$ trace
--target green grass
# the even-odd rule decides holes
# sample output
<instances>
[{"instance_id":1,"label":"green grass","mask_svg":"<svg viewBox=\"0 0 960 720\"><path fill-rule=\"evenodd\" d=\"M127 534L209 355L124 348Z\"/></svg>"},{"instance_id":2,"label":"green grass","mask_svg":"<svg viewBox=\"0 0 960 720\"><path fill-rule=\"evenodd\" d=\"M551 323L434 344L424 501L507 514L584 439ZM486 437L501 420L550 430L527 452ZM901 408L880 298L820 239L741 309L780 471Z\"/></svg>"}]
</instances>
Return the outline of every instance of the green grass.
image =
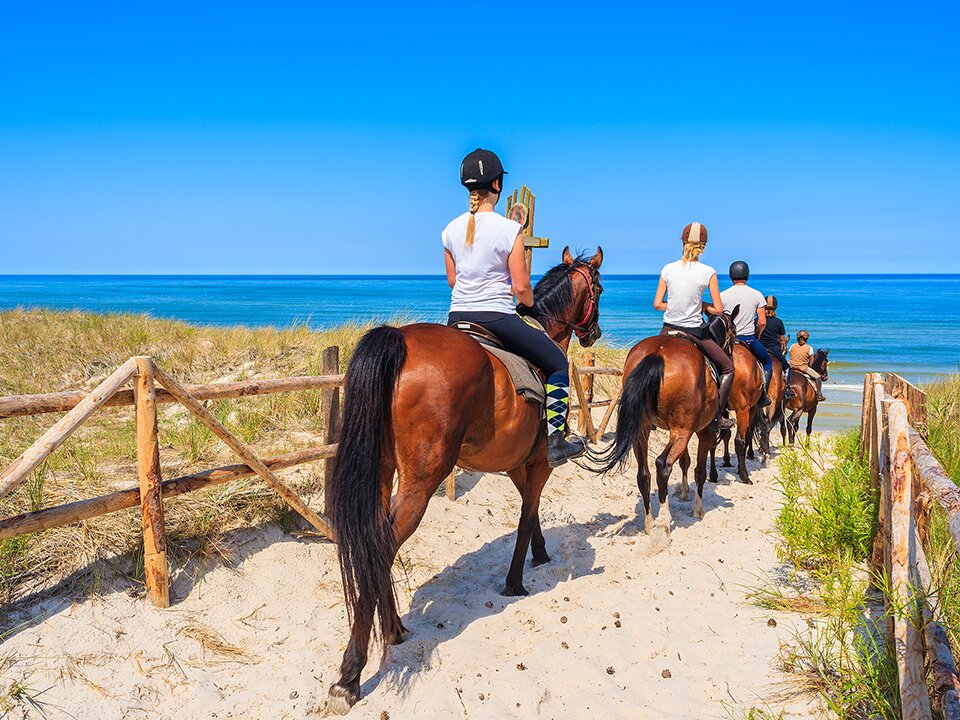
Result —
<instances>
[{"instance_id":1,"label":"green grass","mask_svg":"<svg viewBox=\"0 0 960 720\"><path fill-rule=\"evenodd\" d=\"M926 441L932 452L937 458L946 472L956 484L960 484L960 375L954 375L927 388L927 420Z\"/></svg>"},{"instance_id":2,"label":"green grass","mask_svg":"<svg viewBox=\"0 0 960 720\"><path fill-rule=\"evenodd\" d=\"M796 633L791 644L781 654L782 669L791 676L791 693L818 696L831 717L847 719L900 717L895 660L882 641L883 620L867 600L869 574L866 565L871 549L877 511L870 490L869 470L860 458L858 430L837 437L828 445L786 448L779 458L783 501L776 519L778 557L796 570L793 580L780 585L765 586L751 591L752 600L761 606L806 614L810 619L807 627Z\"/></svg>"}]
</instances>

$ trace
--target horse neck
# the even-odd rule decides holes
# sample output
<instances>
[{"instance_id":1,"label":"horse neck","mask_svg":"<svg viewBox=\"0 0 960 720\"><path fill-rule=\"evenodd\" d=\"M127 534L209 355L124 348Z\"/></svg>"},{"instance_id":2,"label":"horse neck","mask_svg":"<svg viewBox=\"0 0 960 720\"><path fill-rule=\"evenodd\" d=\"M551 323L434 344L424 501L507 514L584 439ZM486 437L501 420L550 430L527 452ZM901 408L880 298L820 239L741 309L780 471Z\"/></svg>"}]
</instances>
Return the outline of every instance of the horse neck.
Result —
<instances>
[{"instance_id":1,"label":"horse neck","mask_svg":"<svg viewBox=\"0 0 960 720\"><path fill-rule=\"evenodd\" d=\"M548 336L562 348L566 354L573 335L572 329L568 326L551 319L543 322L544 328ZM566 317L560 319L566 321Z\"/></svg>"}]
</instances>

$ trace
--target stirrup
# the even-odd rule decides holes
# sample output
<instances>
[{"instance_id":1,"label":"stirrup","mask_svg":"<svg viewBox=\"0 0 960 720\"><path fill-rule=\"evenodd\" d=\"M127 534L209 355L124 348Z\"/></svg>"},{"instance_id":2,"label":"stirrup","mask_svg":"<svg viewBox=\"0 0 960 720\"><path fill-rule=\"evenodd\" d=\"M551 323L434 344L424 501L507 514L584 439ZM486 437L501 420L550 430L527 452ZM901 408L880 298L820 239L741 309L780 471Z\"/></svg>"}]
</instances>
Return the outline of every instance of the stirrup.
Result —
<instances>
[{"instance_id":1,"label":"stirrup","mask_svg":"<svg viewBox=\"0 0 960 720\"><path fill-rule=\"evenodd\" d=\"M587 443L581 436L577 435L564 436L563 432L556 432L547 436L547 456L549 467L557 467L564 464L568 460L584 455L587 450Z\"/></svg>"}]
</instances>

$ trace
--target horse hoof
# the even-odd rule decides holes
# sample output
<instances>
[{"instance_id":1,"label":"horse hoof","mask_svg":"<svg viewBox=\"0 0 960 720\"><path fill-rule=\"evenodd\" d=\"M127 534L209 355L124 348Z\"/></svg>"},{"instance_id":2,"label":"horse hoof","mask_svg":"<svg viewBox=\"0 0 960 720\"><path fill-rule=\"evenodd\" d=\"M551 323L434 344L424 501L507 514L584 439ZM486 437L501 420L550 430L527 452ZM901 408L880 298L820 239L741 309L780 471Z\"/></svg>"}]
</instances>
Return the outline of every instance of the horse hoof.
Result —
<instances>
[{"instance_id":1,"label":"horse hoof","mask_svg":"<svg viewBox=\"0 0 960 720\"><path fill-rule=\"evenodd\" d=\"M731 462L727 461L724 461L721 465L721 467L731 467L733 466Z\"/></svg>"},{"instance_id":2,"label":"horse hoof","mask_svg":"<svg viewBox=\"0 0 960 720\"><path fill-rule=\"evenodd\" d=\"M718 483L719 479L719 477L715 475L713 475L708 478L708 482L714 483Z\"/></svg>"},{"instance_id":3,"label":"horse hoof","mask_svg":"<svg viewBox=\"0 0 960 720\"><path fill-rule=\"evenodd\" d=\"M548 555L544 555L543 557L539 558L535 556L532 559L531 563L532 567L537 567L544 564L549 563L551 559Z\"/></svg>"},{"instance_id":4,"label":"horse hoof","mask_svg":"<svg viewBox=\"0 0 960 720\"><path fill-rule=\"evenodd\" d=\"M746 478L741 478L740 481L744 484L752 485L753 483L752 479Z\"/></svg>"},{"instance_id":5,"label":"horse hoof","mask_svg":"<svg viewBox=\"0 0 960 720\"><path fill-rule=\"evenodd\" d=\"M521 585L512 586L508 584L503 590L502 595L507 597L526 596L530 593Z\"/></svg>"},{"instance_id":6,"label":"horse hoof","mask_svg":"<svg viewBox=\"0 0 960 720\"><path fill-rule=\"evenodd\" d=\"M327 710L329 714L343 715L347 714L359 699L357 694L338 684L334 684L330 689L328 695Z\"/></svg>"},{"instance_id":7,"label":"horse hoof","mask_svg":"<svg viewBox=\"0 0 960 720\"><path fill-rule=\"evenodd\" d=\"M393 640L390 644L393 645L398 645L404 642L409 636L409 631L406 627L401 624L399 629L395 633Z\"/></svg>"}]
</instances>

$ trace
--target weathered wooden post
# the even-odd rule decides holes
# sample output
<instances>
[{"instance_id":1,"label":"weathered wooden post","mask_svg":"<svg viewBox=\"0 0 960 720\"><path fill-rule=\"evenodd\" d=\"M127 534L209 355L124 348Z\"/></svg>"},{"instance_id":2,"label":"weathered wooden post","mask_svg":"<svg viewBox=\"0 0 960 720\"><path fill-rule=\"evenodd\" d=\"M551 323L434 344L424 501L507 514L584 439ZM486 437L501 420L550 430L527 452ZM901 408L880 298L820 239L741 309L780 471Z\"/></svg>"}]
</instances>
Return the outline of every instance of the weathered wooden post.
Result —
<instances>
[{"instance_id":1,"label":"weathered wooden post","mask_svg":"<svg viewBox=\"0 0 960 720\"><path fill-rule=\"evenodd\" d=\"M591 373L582 377L586 406L580 408L578 430L581 434L585 432L586 428L586 417L590 416L590 405L593 401L594 393L594 381L595 375ZM584 352L583 359L583 367L595 368L595 353L591 350Z\"/></svg>"},{"instance_id":2,"label":"weathered wooden post","mask_svg":"<svg viewBox=\"0 0 960 720\"><path fill-rule=\"evenodd\" d=\"M329 387L322 390L322 405L321 409L324 426L324 440L326 444L333 444L337 442L340 428L340 389L336 387ZM324 349L322 353L322 375L334 375L339 374L340 359L339 346L332 346ZM324 513L329 519L331 511L331 500L329 491L335 458L329 458L324 461Z\"/></svg>"},{"instance_id":3,"label":"weathered wooden post","mask_svg":"<svg viewBox=\"0 0 960 720\"><path fill-rule=\"evenodd\" d=\"M524 237L525 259L528 272L532 269L532 249L537 248L547 248L549 244L549 238L534 237L533 233L535 205L535 195L524 185L507 198L506 217L515 221L521 225L521 233Z\"/></svg>"},{"instance_id":4,"label":"weathered wooden post","mask_svg":"<svg viewBox=\"0 0 960 720\"><path fill-rule=\"evenodd\" d=\"M164 608L169 607L169 567L167 557L167 547L161 491L161 472L159 452L154 366L151 356L135 357L137 369L134 385L136 413L137 459L142 517L145 586L149 598L157 607Z\"/></svg>"},{"instance_id":5,"label":"weathered wooden post","mask_svg":"<svg viewBox=\"0 0 960 720\"><path fill-rule=\"evenodd\" d=\"M890 477L891 571L890 581L891 591L897 599L894 615L895 652L899 673L899 686L904 718L929 719L931 714L924 669L924 657L921 637L922 617L920 609L921 591L916 585L914 571L917 555L913 510L913 478L906 406L902 401L893 401L888 406L888 458Z\"/></svg>"}]
</instances>

